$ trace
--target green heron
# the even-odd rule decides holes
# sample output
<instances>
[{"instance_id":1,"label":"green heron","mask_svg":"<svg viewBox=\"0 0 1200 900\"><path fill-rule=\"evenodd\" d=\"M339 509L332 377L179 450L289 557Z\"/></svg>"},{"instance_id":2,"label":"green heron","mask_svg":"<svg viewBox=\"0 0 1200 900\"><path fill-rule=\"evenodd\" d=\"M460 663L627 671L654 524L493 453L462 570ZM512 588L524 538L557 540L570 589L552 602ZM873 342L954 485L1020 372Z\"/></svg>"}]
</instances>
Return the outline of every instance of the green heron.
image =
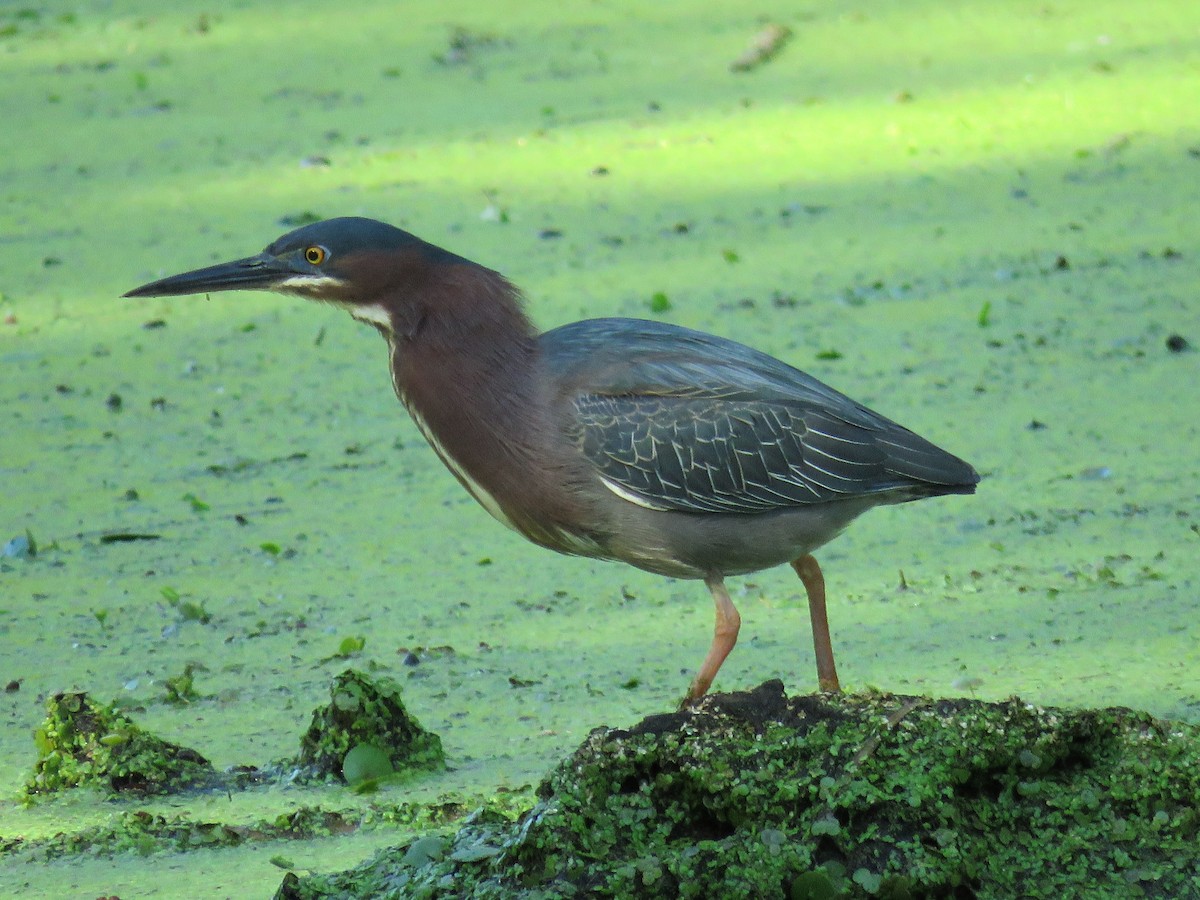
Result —
<instances>
[{"instance_id":1,"label":"green heron","mask_svg":"<svg viewBox=\"0 0 1200 900\"><path fill-rule=\"evenodd\" d=\"M684 703L703 697L736 641L741 621L723 579L790 562L808 594L819 686L824 691L839 690L826 613L824 579L813 553L869 508L941 495L974 493L979 476L969 464L778 359L730 340L661 322L612 317L577 322L538 335L524 312L518 290L500 274L379 221L348 216L317 222L286 233L257 255L180 274L130 290L126 297L167 296L251 288L293 294L337 305L380 331L389 346L392 381L397 395L447 468L492 516L536 544L566 554L617 560L661 575L705 581L716 605L716 632Z\"/></svg>"}]
</instances>

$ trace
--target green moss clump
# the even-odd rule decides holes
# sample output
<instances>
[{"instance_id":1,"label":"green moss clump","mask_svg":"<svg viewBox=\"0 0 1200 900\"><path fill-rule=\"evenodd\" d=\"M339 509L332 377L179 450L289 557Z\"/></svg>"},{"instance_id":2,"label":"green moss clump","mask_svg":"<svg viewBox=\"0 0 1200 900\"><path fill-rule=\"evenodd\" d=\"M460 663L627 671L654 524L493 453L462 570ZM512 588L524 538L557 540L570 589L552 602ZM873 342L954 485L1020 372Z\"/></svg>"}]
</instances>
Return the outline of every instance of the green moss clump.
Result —
<instances>
[{"instance_id":1,"label":"green moss clump","mask_svg":"<svg viewBox=\"0 0 1200 900\"><path fill-rule=\"evenodd\" d=\"M648 718L630 730L599 729L539 787L539 803L514 824L495 816L476 817L437 845L425 837L341 875L285 880L279 898L353 897L486 898L882 897L1056 898L1065 896L1200 897L1200 727L1165 723L1126 709L1077 710L1039 709L1015 699L1003 703L902 697L887 694L786 697L779 682L768 682L753 692L712 697L699 709Z\"/></svg>"},{"instance_id":2,"label":"green moss clump","mask_svg":"<svg viewBox=\"0 0 1200 900\"><path fill-rule=\"evenodd\" d=\"M395 680L384 676L374 678L353 669L348 669L336 677L331 689L331 703L314 710L311 724L301 739L301 752L291 763L301 771L301 778L346 780L343 770L347 755L361 747L372 747L384 753L396 773L414 770L439 770L445 767L440 737L424 729L406 710L401 699L402 688Z\"/></svg>"},{"instance_id":3,"label":"green moss clump","mask_svg":"<svg viewBox=\"0 0 1200 900\"><path fill-rule=\"evenodd\" d=\"M161 794L204 783L215 775L211 764L196 751L163 740L139 728L112 705L97 704L84 691L55 694L47 702L47 717L36 731L35 740L39 756L32 775L22 789L26 798L82 786L93 787L108 791Z\"/></svg>"}]
</instances>

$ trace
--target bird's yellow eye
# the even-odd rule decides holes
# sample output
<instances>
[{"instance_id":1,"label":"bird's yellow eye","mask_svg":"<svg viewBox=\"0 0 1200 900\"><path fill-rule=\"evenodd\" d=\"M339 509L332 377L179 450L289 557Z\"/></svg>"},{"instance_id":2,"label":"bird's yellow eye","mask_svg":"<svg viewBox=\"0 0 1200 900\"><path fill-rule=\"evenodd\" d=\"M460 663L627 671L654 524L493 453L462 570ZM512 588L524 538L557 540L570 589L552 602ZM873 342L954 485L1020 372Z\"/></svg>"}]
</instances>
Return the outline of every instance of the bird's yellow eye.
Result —
<instances>
[{"instance_id":1,"label":"bird's yellow eye","mask_svg":"<svg viewBox=\"0 0 1200 900\"><path fill-rule=\"evenodd\" d=\"M314 245L307 248L304 252L304 257L308 263L315 265L319 265L327 258L327 252L323 247Z\"/></svg>"}]
</instances>

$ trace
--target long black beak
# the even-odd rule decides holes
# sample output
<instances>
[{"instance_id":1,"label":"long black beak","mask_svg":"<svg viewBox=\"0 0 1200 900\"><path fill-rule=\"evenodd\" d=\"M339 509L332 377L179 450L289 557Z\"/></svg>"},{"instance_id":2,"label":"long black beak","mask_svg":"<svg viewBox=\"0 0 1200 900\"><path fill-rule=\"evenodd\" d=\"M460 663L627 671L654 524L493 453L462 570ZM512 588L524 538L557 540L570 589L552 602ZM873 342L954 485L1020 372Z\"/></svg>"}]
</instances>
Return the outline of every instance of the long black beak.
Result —
<instances>
[{"instance_id":1,"label":"long black beak","mask_svg":"<svg viewBox=\"0 0 1200 900\"><path fill-rule=\"evenodd\" d=\"M265 253L261 253L255 256L202 268L161 279L138 287L125 293L123 297L149 297L182 295L234 290L269 290L295 274L285 261Z\"/></svg>"}]
</instances>

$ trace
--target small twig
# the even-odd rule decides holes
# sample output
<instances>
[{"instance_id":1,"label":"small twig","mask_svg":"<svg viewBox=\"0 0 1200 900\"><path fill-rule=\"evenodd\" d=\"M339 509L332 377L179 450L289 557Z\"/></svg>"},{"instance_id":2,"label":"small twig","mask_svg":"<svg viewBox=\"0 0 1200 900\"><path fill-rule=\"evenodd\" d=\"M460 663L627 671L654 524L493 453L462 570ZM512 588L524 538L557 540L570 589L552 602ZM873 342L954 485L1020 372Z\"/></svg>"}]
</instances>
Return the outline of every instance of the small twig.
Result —
<instances>
[{"instance_id":1,"label":"small twig","mask_svg":"<svg viewBox=\"0 0 1200 900\"><path fill-rule=\"evenodd\" d=\"M750 47L730 64L730 70L735 71L748 71L768 61L776 55L788 41L792 34L790 29L783 25L772 23L763 28L755 37Z\"/></svg>"},{"instance_id":2,"label":"small twig","mask_svg":"<svg viewBox=\"0 0 1200 900\"><path fill-rule=\"evenodd\" d=\"M912 711L925 702L925 698L911 698L900 709L889 715L886 721L886 731L872 736L856 754L850 762L849 766L857 766L873 755L882 741L884 734L889 733L894 730L901 720Z\"/></svg>"}]
</instances>

